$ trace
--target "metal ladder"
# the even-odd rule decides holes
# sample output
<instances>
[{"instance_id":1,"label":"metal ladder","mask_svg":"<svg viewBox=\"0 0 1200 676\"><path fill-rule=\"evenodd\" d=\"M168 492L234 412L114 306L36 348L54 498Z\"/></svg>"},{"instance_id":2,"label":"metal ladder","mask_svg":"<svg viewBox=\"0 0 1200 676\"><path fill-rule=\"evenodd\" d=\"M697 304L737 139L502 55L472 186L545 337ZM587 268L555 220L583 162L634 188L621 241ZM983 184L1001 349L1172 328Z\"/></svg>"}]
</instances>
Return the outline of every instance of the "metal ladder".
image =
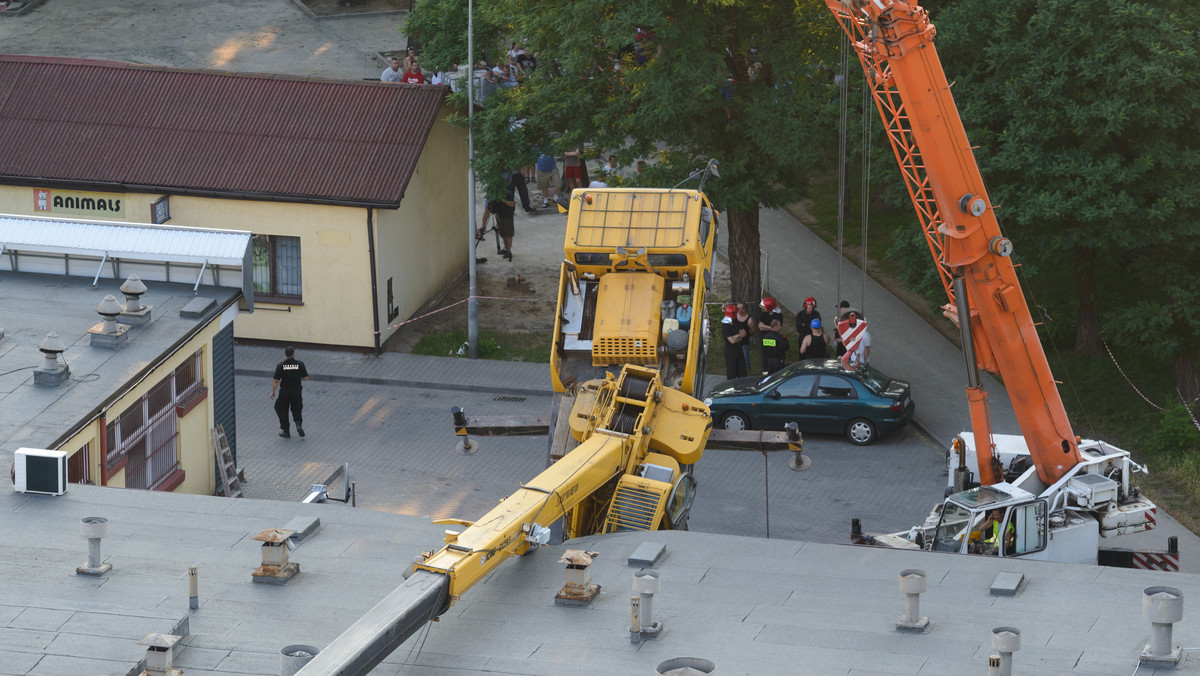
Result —
<instances>
[{"instance_id":1,"label":"metal ladder","mask_svg":"<svg viewBox=\"0 0 1200 676\"><path fill-rule=\"evenodd\" d=\"M230 447L222 425L216 424L211 433L212 442L220 479L217 494L222 496L239 498L244 497L238 471L232 455Z\"/></svg>"}]
</instances>

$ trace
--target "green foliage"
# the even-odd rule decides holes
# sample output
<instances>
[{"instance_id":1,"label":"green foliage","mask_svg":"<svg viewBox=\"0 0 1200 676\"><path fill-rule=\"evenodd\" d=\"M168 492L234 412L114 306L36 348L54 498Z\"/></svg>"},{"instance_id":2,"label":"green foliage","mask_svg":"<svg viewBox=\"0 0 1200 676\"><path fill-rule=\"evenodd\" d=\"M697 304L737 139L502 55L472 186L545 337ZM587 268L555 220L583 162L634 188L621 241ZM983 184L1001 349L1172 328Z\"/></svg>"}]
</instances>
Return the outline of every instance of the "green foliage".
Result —
<instances>
[{"instance_id":1,"label":"green foliage","mask_svg":"<svg viewBox=\"0 0 1200 676\"><path fill-rule=\"evenodd\" d=\"M1200 433L1194 425L1191 415L1181 402L1168 407L1162 414L1157 428L1152 438L1152 444L1155 450L1162 453L1181 453L1194 456L1200 454Z\"/></svg>"},{"instance_id":2,"label":"green foliage","mask_svg":"<svg viewBox=\"0 0 1200 676\"><path fill-rule=\"evenodd\" d=\"M959 0L937 15L939 49L949 78L956 81L955 95L984 171L993 186L992 198L1021 251L1041 262L1044 270L1069 266L1075 275L1095 274L1095 298L1047 294L1053 313L1074 306L1083 314L1093 301L1101 307L1101 330L1114 343L1169 351L1176 358L1191 362L1191 382L1195 381L1195 359L1200 350L1195 313L1185 309L1200 305L1200 288L1195 275L1200 257L1200 184L1195 179L1200 163L1200 18L1171 0L1131 3L1120 0L1096 0L1083 11L1075 0L1014 0L999 10L986 0ZM1127 331L1132 316L1157 324L1159 331ZM1077 293L1093 293L1085 283Z\"/></svg>"},{"instance_id":3,"label":"green foliage","mask_svg":"<svg viewBox=\"0 0 1200 676\"><path fill-rule=\"evenodd\" d=\"M892 245L887 251L887 256L895 265L896 276L903 282L906 288L919 294L929 301L931 309L946 304L946 294L936 267L931 257L927 241L920 227L915 223L911 223L909 228L895 231L892 235Z\"/></svg>"},{"instance_id":4,"label":"green foliage","mask_svg":"<svg viewBox=\"0 0 1200 676\"><path fill-rule=\"evenodd\" d=\"M490 186L509 167L531 163L540 151L590 147L604 153L613 152L623 166L646 158L652 167L638 180L654 187L674 186L713 157L720 163L720 177L710 178L705 190L721 211L756 212L760 205L781 206L805 196L809 174L834 144L836 117L828 114L832 76L827 60L836 51L837 28L824 2L758 3L741 0L565 0L550 4L528 0L486 0L475 3L475 44L495 62L516 39L538 56L538 68L526 76L520 87L499 91L475 114L476 172ZM420 0L405 28L425 46L425 62L435 68L466 61L465 19L461 0ZM650 58L640 61L633 41L639 27L653 29L655 39L640 50ZM753 267L734 259L734 276ZM748 72L759 62L754 79Z\"/></svg>"},{"instance_id":5,"label":"green foliage","mask_svg":"<svg viewBox=\"0 0 1200 676\"><path fill-rule=\"evenodd\" d=\"M503 361L523 361L537 363L549 363L551 344L550 335L546 332L504 332L480 331L477 344L479 358ZM411 351L415 354L434 356L447 356L467 358L468 354L466 346L468 340L467 329L461 328L448 332L427 334L421 337Z\"/></svg>"}]
</instances>

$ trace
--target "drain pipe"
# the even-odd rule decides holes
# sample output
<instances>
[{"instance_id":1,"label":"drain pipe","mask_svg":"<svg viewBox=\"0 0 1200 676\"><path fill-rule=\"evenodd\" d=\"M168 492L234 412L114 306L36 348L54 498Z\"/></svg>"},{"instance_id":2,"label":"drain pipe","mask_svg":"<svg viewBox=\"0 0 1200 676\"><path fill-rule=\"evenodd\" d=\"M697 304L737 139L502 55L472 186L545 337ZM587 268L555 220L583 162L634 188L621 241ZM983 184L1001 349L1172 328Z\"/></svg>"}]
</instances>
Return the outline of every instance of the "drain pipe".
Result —
<instances>
[{"instance_id":1,"label":"drain pipe","mask_svg":"<svg viewBox=\"0 0 1200 676\"><path fill-rule=\"evenodd\" d=\"M1157 586L1143 589L1142 616L1151 622L1153 627L1150 642L1140 656L1140 664L1148 667L1177 668L1182 656L1182 648L1172 645L1173 624L1181 620L1183 615L1183 592L1177 588Z\"/></svg>"},{"instance_id":2,"label":"drain pipe","mask_svg":"<svg viewBox=\"0 0 1200 676\"><path fill-rule=\"evenodd\" d=\"M1021 648L1021 632L1018 628L1002 626L992 629L991 644L992 649L998 653L998 670L995 672L996 676L1012 676L1012 654ZM990 656L989 665L992 660Z\"/></svg>"}]
</instances>

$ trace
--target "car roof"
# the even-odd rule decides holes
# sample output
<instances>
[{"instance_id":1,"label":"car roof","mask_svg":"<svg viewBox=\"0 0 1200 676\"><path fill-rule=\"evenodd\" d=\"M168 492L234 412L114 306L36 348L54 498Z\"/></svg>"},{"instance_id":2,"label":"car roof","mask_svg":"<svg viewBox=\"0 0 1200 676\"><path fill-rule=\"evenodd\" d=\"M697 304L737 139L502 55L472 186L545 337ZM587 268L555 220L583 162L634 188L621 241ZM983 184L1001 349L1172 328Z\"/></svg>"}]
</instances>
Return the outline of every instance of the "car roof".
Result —
<instances>
[{"instance_id":1,"label":"car roof","mask_svg":"<svg viewBox=\"0 0 1200 676\"><path fill-rule=\"evenodd\" d=\"M853 371L846 369L838 359L831 359L821 360L813 359L800 362L793 365L795 373L809 372L836 373L846 375L855 375Z\"/></svg>"}]
</instances>

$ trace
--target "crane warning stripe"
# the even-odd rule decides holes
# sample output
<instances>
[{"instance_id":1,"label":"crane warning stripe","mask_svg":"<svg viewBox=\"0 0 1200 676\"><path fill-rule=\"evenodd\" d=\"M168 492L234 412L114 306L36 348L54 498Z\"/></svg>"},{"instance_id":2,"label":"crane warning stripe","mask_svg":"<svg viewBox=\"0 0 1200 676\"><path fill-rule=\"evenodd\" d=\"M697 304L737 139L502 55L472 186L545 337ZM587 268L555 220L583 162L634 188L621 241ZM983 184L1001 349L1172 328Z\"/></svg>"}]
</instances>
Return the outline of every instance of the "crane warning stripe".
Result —
<instances>
[{"instance_id":1,"label":"crane warning stripe","mask_svg":"<svg viewBox=\"0 0 1200 676\"><path fill-rule=\"evenodd\" d=\"M1168 553L1162 554L1158 553L1134 552L1132 556L1132 567L1138 569L1155 570L1171 572L1179 572L1179 554L1172 554Z\"/></svg>"},{"instance_id":2,"label":"crane warning stripe","mask_svg":"<svg viewBox=\"0 0 1200 676\"><path fill-rule=\"evenodd\" d=\"M867 320L855 318L857 323L851 327L849 318L837 323L838 331L846 348L846 352L841 359L845 368L852 369L857 366L857 351L867 327Z\"/></svg>"}]
</instances>

